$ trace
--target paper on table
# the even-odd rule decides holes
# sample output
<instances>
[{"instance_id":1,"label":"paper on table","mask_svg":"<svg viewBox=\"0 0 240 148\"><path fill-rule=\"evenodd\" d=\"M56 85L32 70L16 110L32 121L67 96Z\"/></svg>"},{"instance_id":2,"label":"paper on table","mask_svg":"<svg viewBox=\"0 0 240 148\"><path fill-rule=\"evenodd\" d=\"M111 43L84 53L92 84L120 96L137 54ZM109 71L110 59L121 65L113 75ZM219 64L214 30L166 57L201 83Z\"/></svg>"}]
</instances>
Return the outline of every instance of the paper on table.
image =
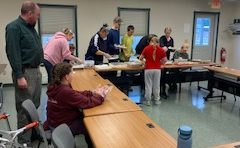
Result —
<instances>
[{"instance_id":1,"label":"paper on table","mask_svg":"<svg viewBox=\"0 0 240 148\"><path fill-rule=\"evenodd\" d=\"M101 64L103 65L95 65L95 68L98 69L111 69L112 67L112 66L105 64Z\"/></svg>"},{"instance_id":2,"label":"paper on table","mask_svg":"<svg viewBox=\"0 0 240 148\"><path fill-rule=\"evenodd\" d=\"M116 48L119 48L126 49L126 47L122 45L115 45Z\"/></svg>"},{"instance_id":3,"label":"paper on table","mask_svg":"<svg viewBox=\"0 0 240 148\"><path fill-rule=\"evenodd\" d=\"M73 65L73 69L83 69L84 68L84 64L81 64L77 65Z\"/></svg>"},{"instance_id":4,"label":"paper on table","mask_svg":"<svg viewBox=\"0 0 240 148\"><path fill-rule=\"evenodd\" d=\"M175 48L170 46L169 48L168 46L168 49L175 50Z\"/></svg>"}]
</instances>

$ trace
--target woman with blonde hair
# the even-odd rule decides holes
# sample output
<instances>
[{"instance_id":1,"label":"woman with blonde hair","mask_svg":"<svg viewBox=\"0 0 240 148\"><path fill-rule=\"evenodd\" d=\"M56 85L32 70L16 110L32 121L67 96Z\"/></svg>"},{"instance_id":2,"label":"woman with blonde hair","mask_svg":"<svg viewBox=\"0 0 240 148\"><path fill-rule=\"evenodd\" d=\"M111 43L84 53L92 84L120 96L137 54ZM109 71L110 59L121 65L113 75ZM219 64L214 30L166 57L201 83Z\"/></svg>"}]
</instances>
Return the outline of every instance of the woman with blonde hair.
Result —
<instances>
[{"instance_id":1,"label":"woman with blonde hair","mask_svg":"<svg viewBox=\"0 0 240 148\"><path fill-rule=\"evenodd\" d=\"M55 33L55 34L46 45L44 48L44 60L43 62L45 67L48 74L48 83L52 82L51 81L51 73L53 66L64 61L64 59L69 60L73 60L80 63L82 62L79 58L72 55L70 50L69 47L68 41L70 41L74 36L73 32L70 29L66 28L61 32L59 32Z\"/></svg>"},{"instance_id":2,"label":"woman with blonde hair","mask_svg":"<svg viewBox=\"0 0 240 148\"><path fill-rule=\"evenodd\" d=\"M170 36L172 31L171 27L165 27L164 31L165 35L161 36L159 40L161 48L162 47L168 48L167 49L166 55L168 60L169 60L170 56L170 52L174 52L176 50L172 47L174 47L174 41L172 37Z\"/></svg>"}]
</instances>

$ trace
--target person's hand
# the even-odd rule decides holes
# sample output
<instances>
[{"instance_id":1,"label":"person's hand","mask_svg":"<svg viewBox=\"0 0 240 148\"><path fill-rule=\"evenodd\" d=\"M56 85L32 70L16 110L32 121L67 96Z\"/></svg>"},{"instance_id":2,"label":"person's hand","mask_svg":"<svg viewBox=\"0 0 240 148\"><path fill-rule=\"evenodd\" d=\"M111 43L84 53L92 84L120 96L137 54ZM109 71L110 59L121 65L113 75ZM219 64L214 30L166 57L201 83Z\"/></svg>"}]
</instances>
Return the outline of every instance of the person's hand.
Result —
<instances>
[{"instance_id":1,"label":"person's hand","mask_svg":"<svg viewBox=\"0 0 240 148\"><path fill-rule=\"evenodd\" d=\"M167 52L168 48L165 46L161 48L165 51L163 52Z\"/></svg>"},{"instance_id":2,"label":"person's hand","mask_svg":"<svg viewBox=\"0 0 240 148\"><path fill-rule=\"evenodd\" d=\"M106 53L104 55L107 59L112 57L110 54Z\"/></svg>"},{"instance_id":3,"label":"person's hand","mask_svg":"<svg viewBox=\"0 0 240 148\"><path fill-rule=\"evenodd\" d=\"M17 80L18 87L21 89L26 89L28 85L26 79L23 77L19 78Z\"/></svg>"},{"instance_id":4,"label":"person's hand","mask_svg":"<svg viewBox=\"0 0 240 148\"><path fill-rule=\"evenodd\" d=\"M146 61L145 57L142 61L141 59L142 65L145 65Z\"/></svg>"},{"instance_id":5,"label":"person's hand","mask_svg":"<svg viewBox=\"0 0 240 148\"><path fill-rule=\"evenodd\" d=\"M120 54L122 52L122 48L118 48Z\"/></svg>"},{"instance_id":6,"label":"person's hand","mask_svg":"<svg viewBox=\"0 0 240 148\"><path fill-rule=\"evenodd\" d=\"M103 86L99 85L93 92L103 97L104 99L108 93L109 93L112 88L112 86L105 85Z\"/></svg>"},{"instance_id":7,"label":"person's hand","mask_svg":"<svg viewBox=\"0 0 240 148\"><path fill-rule=\"evenodd\" d=\"M78 58L77 59L77 63L80 64L84 64L84 61Z\"/></svg>"},{"instance_id":8,"label":"person's hand","mask_svg":"<svg viewBox=\"0 0 240 148\"><path fill-rule=\"evenodd\" d=\"M112 86L108 85L105 85L102 87L104 96L105 96L112 90Z\"/></svg>"}]
</instances>

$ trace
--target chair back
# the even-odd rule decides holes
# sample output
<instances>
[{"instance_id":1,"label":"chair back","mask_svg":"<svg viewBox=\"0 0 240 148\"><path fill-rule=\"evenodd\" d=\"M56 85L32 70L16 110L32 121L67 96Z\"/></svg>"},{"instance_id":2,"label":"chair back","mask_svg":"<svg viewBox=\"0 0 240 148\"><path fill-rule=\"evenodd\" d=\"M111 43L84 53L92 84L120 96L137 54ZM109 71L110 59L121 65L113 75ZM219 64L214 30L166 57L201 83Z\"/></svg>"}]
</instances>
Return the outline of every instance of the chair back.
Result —
<instances>
[{"instance_id":1,"label":"chair back","mask_svg":"<svg viewBox=\"0 0 240 148\"><path fill-rule=\"evenodd\" d=\"M75 143L74 138L70 129L66 124L62 124L60 125L54 129L54 130L52 134L52 142L55 148L74 148L76 147Z\"/></svg>"},{"instance_id":2,"label":"chair back","mask_svg":"<svg viewBox=\"0 0 240 148\"><path fill-rule=\"evenodd\" d=\"M43 140L45 147L48 148L48 143L44 129L42 124L39 120L39 117L38 112L35 106L31 100L28 99L26 100L22 103L22 106L25 112L27 118L29 122L29 123L35 121L39 121L39 123L40 123L38 127L35 128L37 135L41 137L43 139L39 139L40 143Z\"/></svg>"}]
</instances>

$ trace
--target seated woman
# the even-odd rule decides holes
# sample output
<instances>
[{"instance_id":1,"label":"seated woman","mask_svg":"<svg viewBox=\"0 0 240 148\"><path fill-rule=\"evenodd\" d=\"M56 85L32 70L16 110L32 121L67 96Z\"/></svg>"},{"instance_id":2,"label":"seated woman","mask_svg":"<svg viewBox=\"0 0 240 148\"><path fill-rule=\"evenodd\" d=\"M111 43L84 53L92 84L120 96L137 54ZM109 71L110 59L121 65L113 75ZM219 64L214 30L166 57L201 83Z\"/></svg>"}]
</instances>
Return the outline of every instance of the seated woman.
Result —
<instances>
[{"instance_id":1,"label":"seated woman","mask_svg":"<svg viewBox=\"0 0 240 148\"><path fill-rule=\"evenodd\" d=\"M181 47L181 49L175 52L173 56L173 60L176 59L189 59L189 56L187 52L189 47L190 46L186 43L184 43Z\"/></svg>"},{"instance_id":2,"label":"seated woman","mask_svg":"<svg viewBox=\"0 0 240 148\"><path fill-rule=\"evenodd\" d=\"M45 129L49 128L53 130L55 128L59 125L63 123L67 124L71 130L73 135L84 134L86 142L87 142L89 147L92 147L92 144L83 122L83 114L81 110L84 109L91 108L96 106L101 105L110 89L110 87L108 86L99 87L92 91L77 91L72 89L71 84L73 72L72 65L68 63L61 63L57 64L53 67L52 74L52 82L48 86L47 93L48 97L47 108L47 119L44 125Z\"/></svg>"},{"instance_id":3,"label":"seated woman","mask_svg":"<svg viewBox=\"0 0 240 148\"><path fill-rule=\"evenodd\" d=\"M185 41L181 47L181 49L176 51L175 52L173 56L173 61L175 61L177 59L184 59L188 60L189 58L189 56L187 52L189 47L189 44ZM172 90L176 90L177 86L177 85L176 83L173 83L169 84L170 88L168 89ZM183 71L181 70L186 70L186 68L182 68L184 69L171 69L170 71L171 73L175 73L180 70Z\"/></svg>"}]
</instances>

